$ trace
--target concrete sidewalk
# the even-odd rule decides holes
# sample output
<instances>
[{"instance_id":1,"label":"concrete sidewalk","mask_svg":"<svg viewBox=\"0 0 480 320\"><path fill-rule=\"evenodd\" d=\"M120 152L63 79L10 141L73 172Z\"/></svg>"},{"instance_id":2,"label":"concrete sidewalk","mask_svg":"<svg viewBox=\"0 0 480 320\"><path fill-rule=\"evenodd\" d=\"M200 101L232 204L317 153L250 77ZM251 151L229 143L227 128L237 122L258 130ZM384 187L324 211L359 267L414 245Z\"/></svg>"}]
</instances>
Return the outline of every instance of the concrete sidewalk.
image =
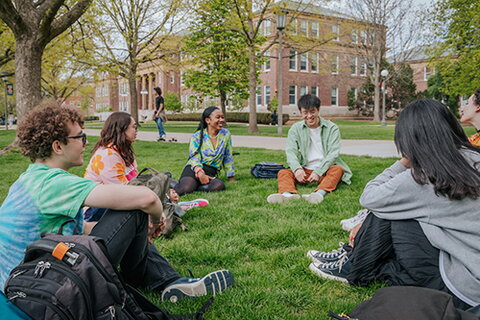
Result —
<instances>
[{"instance_id":1,"label":"concrete sidewalk","mask_svg":"<svg viewBox=\"0 0 480 320\"><path fill-rule=\"evenodd\" d=\"M384 158L387 157L399 157L394 144L393 141L383 140L342 140L341 154L378 157ZM261 148L275 150L284 150L286 145L286 138L280 137L250 136L233 135L232 138L233 147L242 147ZM176 139L178 143L189 143L191 135L190 133L167 133L167 140L174 138ZM158 137L158 132L138 131L137 139L144 141L156 141ZM101 131L97 129L85 129L86 135L99 136Z\"/></svg>"}]
</instances>

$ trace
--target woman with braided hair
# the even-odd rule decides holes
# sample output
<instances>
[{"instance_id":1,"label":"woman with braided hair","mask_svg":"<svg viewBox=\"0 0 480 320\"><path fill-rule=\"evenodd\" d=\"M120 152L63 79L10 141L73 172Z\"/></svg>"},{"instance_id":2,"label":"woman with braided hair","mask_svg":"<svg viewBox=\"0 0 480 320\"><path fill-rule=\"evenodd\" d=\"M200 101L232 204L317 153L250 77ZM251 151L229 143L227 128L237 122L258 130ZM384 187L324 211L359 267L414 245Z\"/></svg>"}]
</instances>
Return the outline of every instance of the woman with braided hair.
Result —
<instances>
[{"instance_id":1,"label":"woman with braided hair","mask_svg":"<svg viewBox=\"0 0 480 320\"><path fill-rule=\"evenodd\" d=\"M221 168L224 168L229 181L235 181L232 145L230 132L224 128L225 120L224 116L221 110L212 106L205 109L202 115L198 128L190 140L189 157L187 164L184 168L179 182L174 189L181 196L196 191L211 192L225 190L225 183L217 177Z\"/></svg>"}]
</instances>

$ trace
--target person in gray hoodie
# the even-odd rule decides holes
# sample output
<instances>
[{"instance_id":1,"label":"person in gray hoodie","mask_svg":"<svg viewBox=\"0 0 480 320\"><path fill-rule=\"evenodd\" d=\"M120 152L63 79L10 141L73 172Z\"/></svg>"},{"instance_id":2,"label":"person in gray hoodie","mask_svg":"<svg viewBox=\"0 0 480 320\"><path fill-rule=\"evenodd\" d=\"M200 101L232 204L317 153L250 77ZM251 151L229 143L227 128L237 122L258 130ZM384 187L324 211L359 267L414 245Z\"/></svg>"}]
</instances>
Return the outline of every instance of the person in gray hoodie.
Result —
<instances>
[{"instance_id":1,"label":"person in gray hoodie","mask_svg":"<svg viewBox=\"0 0 480 320\"><path fill-rule=\"evenodd\" d=\"M395 130L395 144L403 157L367 184L360 199L360 203L371 212L363 223L355 238L355 247L345 246L339 250L317 254L309 269L321 277L341 281L356 285L367 285L373 281L383 281L390 285L410 285L426 287L444 291L452 294L454 303L458 308L465 309L480 304L480 149L470 143L458 121L446 106L436 100L426 99L412 102L400 113Z\"/></svg>"}]
</instances>

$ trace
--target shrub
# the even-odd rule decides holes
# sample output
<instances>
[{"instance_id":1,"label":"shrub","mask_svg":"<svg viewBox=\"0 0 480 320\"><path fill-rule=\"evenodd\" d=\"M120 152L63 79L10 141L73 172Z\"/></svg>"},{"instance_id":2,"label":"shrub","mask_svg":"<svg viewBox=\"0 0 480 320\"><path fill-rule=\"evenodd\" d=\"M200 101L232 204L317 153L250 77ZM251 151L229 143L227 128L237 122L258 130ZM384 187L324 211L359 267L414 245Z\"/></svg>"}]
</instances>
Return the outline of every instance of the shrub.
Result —
<instances>
[{"instance_id":1,"label":"shrub","mask_svg":"<svg viewBox=\"0 0 480 320\"><path fill-rule=\"evenodd\" d=\"M186 113L182 114L176 114L168 115L168 119L172 121L199 121L201 117L201 113ZM226 117L227 122L231 122L248 123L249 121L249 113L245 112L228 112ZM262 124L269 124L272 119L270 113L257 113L257 123ZM283 125L289 120L289 114L283 114Z\"/></svg>"},{"instance_id":2,"label":"shrub","mask_svg":"<svg viewBox=\"0 0 480 320\"><path fill-rule=\"evenodd\" d=\"M167 91L165 94L164 101L165 109L170 111L177 112L182 110L182 105L180 100L177 94L170 92Z\"/></svg>"},{"instance_id":3,"label":"shrub","mask_svg":"<svg viewBox=\"0 0 480 320\"><path fill-rule=\"evenodd\" d=\"M97 116L92 115L90 116L86 116L84 117L84 121L98 121L99 119L99 117Z\"/></svg>"}]
</instances>

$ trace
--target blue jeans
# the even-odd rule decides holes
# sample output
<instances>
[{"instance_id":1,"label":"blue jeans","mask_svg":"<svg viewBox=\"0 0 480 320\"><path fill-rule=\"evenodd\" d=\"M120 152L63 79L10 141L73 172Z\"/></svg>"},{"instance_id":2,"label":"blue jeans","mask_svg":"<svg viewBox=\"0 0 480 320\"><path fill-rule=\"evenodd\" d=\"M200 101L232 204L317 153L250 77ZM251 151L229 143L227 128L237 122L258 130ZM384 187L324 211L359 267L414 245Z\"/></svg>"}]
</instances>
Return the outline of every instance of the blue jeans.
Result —
<instances>
[{"instance_id":1,"label":"blue jeans","mask_svg":"<svg viewBox=\"0 0 480 320\"><path fill-rule=\"evenodd\" d=\"M155 121L157 125L159 133L159 136L162 137L166 135L164 128L163 123L160 117L159 117L155 119Z\"/></svg>"},{"instance_id":2,"label":"blue jeans","mask_svg":"<svg viewBox=\"0 0 480 320\"><path fill-rule=\"evenodd\" d=\"M112 265L116 266L120 265L121 272L126 282L135 287L144 287L154 290L162 290L170 283L176 280L180 277L165 258L161 256L153 244L149 244L147 239L148 223L148 215L139 210L126 211L112 210L108 209L101 219L93 229L90 235L104 238Z\"/></svg>"}]
</instances>

